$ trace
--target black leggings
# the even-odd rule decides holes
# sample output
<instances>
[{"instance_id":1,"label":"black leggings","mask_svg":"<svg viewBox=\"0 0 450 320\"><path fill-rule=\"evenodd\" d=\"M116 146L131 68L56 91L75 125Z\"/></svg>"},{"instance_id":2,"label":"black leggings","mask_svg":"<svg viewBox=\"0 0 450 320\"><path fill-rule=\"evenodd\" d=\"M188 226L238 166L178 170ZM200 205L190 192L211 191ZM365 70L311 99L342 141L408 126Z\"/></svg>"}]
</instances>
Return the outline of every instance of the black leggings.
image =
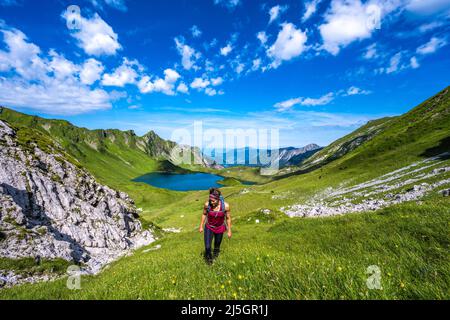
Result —
<instances>
[{"instance_id":1,"label":"black leggings","mask_svg":"<svg viewBox=\"0 0 450 320\"><path fill-rule=\"evenodd\" d=\"M223 233L219 233L217 234L212 231L207 227L205 225L204 232L204 239L206 252L211 250L211 245L213 237L214 237L214 248L216 249L220 249L220 247L223 237Z\"/></svg>"}]
</instances>

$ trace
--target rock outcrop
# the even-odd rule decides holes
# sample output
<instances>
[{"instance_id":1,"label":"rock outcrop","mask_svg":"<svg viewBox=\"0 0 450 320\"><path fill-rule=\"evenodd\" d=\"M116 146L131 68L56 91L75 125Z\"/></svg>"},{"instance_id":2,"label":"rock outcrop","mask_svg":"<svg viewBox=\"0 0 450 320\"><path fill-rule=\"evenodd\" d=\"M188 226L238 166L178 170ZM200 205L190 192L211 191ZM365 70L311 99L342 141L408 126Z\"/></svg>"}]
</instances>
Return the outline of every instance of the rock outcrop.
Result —
<instances>
[{"instance_id":1,"label":"rock outcrop","mask_svg":"<svg viewBox=\"0 0 450 320\"><path fill-rule=\"evenodd\" d=\"M82 264L89 273L96 273L103 266L130 251L144 245L150 244L156 239L150 231L144 231L140 222L133 202L127 195L100 184L86 171L80 168L55 145L43 148L34 142L19 140L15 130L6 122L0 120L0 257L17 258L39 256L44 259L60 258Z\"/></svg>"}]
</instances>

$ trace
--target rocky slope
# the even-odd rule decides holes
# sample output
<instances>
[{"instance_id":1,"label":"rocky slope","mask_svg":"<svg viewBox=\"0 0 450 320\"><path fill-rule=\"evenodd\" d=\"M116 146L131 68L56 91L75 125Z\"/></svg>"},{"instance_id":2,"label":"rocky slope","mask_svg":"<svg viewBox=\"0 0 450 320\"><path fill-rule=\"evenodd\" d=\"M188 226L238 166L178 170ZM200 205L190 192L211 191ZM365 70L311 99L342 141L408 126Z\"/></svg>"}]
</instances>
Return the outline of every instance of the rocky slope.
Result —
<instances>
[{"instance_id":1,"label":"rocky slope","mask_svg":"<svg viewBox=\"0 0 450 320\"><path fill-rule=\"evenodd\" d=\"M318 217L340 215L354 212L373 211L399 203L418 200L434 192L438 192L443 196L448 197L450 190L450 152L447 152L412 164L396 170L366 182L348 186L343 185L335 189L329 188L317 194L306 202L287 207L280 208L280 211L291 217Z\"/></svg>"},{"instance_id":2,"label":"rocky slope","mask_svg":"<svg viewBox=\"0 0 450 320\"><path fill-rule=\"evenodd\" d=\"M84 266L87 272L94 273L106 264L132 250L156 240L151 231L144 231L140 222L133 202L127 195L100 184L85 170L76 165L76 161L50 140L42 142L32 136L18 136L15 130L6 121L0 121L0 257L12 258L37 257L44 259L60 258L78 263Z\"/></svg>"}]
</instances>

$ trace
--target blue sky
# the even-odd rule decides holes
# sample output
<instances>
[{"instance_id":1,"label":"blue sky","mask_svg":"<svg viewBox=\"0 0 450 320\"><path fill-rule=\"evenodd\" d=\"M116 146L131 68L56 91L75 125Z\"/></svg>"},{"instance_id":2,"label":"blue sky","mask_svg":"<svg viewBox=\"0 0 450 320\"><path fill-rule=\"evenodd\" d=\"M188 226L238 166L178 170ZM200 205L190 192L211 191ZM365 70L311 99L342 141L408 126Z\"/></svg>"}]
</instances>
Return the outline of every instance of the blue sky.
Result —
<instances>
[{"instance_id":1,"label":"blue sky","mask_svg":"<svg viewBox=\"0 0 450 320\"><path fill-rule=\"evenodd\" d=\"M300 1L204 0L153 1L111 0L0 0L0 104L26 113L67 120L78 126L90 128L116 128L135 131L140 136L152 130L168 140L176 128L192 128L194 121L202 121L205 128L232 129L280 129L280 146L301 146L311 143L325 145L354 130L371 119L403 113L449 85L450 63L448 32L450 28L450 0L312 0Z\"/></svg>"}]
</instances>

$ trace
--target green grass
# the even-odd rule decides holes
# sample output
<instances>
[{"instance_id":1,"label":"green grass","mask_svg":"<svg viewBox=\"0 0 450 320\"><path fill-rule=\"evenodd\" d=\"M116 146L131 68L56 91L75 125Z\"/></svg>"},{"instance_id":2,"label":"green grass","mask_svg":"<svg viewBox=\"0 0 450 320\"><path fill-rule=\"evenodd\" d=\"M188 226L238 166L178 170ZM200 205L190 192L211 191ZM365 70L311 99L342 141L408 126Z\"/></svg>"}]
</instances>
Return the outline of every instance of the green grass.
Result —
<instances>
[{"instance_id":1,"label":"green grass","mask_svg":"<svg viewBox=\"0 0 450 320\"><path fill-rule=\"evenodd\" d=\"M54 259L52 260L44 259L37 265L34 258L24 258L16 259L4 258L0 258L0 270L11 270L18 274L24 274L29 275L36 274L49 273L64 274L68 268L72 263L62 259Z\"/></svg>"},{"instance_id":2,"label":"green grass","mask_svg":"<svg viewBox=\"0 0 450 320\"><path fill-rule=\"evenodd\" d=\"M0 299L239 299L450 299L450 263L448 252L450 242L448 237L449 209L448 203L436 200L418 207L414 204L404 204L374 213L350 214L345 216L319 219L290 219L282 218L273 223L265 222L258 224L236 224L232 239L224 239L221 256L212 266L206 265L201 256L203 246L202 235L194 231L170 235L151 245L160 244L162 249L146 252L142 248L132 256L121 259L97 276L83 277L81 282L82 290L72 291L65 287L66 278L55 282L21 286L0 291ZM381 271L381 290L369 290L365 282L370 275L365 273L370 265L377 265Z\"/></svg>"}]
</instances>

